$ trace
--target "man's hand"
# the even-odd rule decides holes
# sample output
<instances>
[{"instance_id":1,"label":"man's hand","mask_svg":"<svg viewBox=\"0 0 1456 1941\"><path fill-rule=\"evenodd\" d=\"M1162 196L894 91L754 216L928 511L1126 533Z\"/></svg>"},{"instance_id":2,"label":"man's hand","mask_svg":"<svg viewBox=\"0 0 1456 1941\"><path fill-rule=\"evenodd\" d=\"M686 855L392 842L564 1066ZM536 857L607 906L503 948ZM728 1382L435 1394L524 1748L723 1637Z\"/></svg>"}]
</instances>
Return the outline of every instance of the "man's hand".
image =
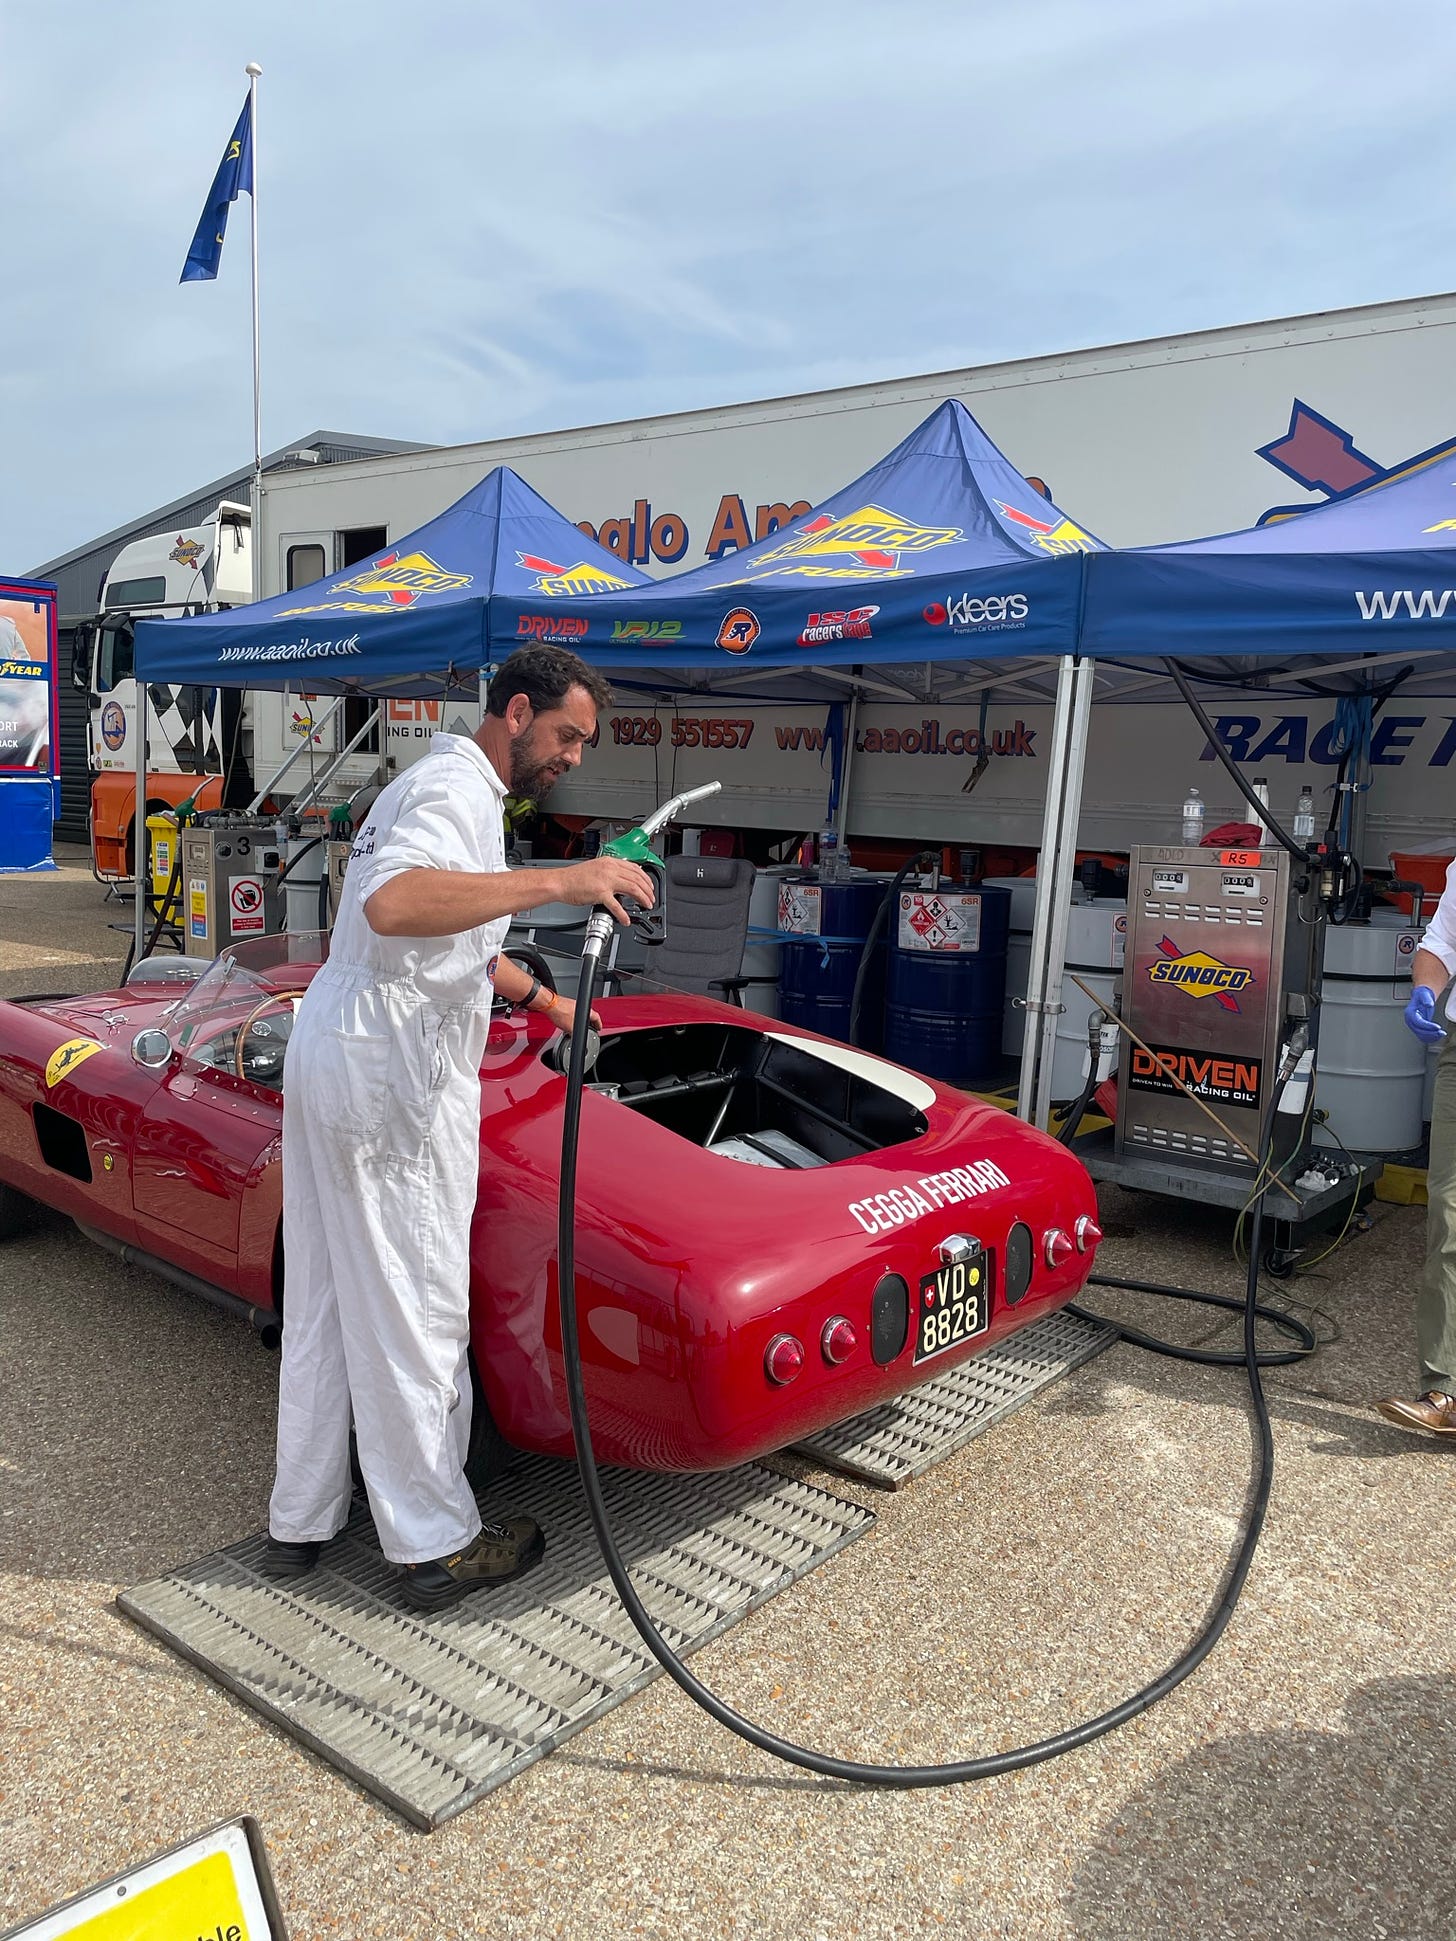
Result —
<instances>
[{"instance_id":1,"label":"man's hand","mask_svg":"<svg viewBox=\"0 0 1456 1941\"><path fill-rule=\"evenodd\" d=\"M543 1013L554 1027L564 1035L569 1037L573 1029L576 1007L574 1000L558 996L556 1003ZM590 1015L590 1023L599 1033L603 1030L602 1020L594 1008Z\"/></svg>"},{"instance_id":2,"label":"man's hand","mask_svg":"<svg viewBox=\"0 0 1456 1941\"><path fill-rule=\"evenodd\" d=\"M1444 1042L1447 1034L1435 1018L1436 993L1427 986L1416 986L1404 1012L1405 1023L1418 1040L1427 1045L1436 1045Z\"/></svg>"},{"instance_id":3,"label":"man's hand","mask_svg":"<svg viewBox=\"0 0 1456 1941\"><path fill-rule=\"evenodd\" d=\"M617 899L623 896L631 897L644 909L652 907L656 900L655 886L648 871L639 864L604 856L561 869L559 899L569 904L605 907L622 925L630 922L630 916Z\"/></svg>"}]
</instances>

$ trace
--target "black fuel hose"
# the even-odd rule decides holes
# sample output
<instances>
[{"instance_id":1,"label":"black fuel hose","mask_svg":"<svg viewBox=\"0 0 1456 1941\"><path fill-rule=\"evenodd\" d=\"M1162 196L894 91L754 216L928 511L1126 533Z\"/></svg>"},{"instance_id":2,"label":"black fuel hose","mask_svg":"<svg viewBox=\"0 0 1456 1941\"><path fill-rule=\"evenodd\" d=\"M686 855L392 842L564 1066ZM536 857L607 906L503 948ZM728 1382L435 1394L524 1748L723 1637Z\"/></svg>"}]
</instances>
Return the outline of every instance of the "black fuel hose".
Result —
<instances>
[{"instance_id":1,"label":"black fuel hose","mask_svg":"<svg viewBox=\"0 0 1456 1941\"><path fill-rule=\"evenodd\" d=\"M607 1571L626 1612L653 1657L695 1703L728 1730L755 1747L790 1764L838 1781L897 1789L919 1789L982 1780L1032 1766L1088 1744L1145 1712L1192 1674L1215 1647L1233 1614L1251 1565L1267 1512L1273 1478L1273 1438L1255 1338L1259 1260L1264 1191L1254 1199L1244 1314L1244 1364L1250 1388L1255 1450L1252 1498L1217 1603L1195 1643L1160 1676L1104 1713L1024 1747L956 1762L925 1766L882 1765L844 1759L798 1746L742 1716L695 1677L663 1637L637 1593L614 1538L592 1446L578 1332L574 1257L577 1159L586 1051L597 966L594 955L583 955L567 1066L558 1208L558 1282L564 1366L574 1440L584 1493Z\"/></svg>"},{"instance_id":2,"label":"black fuel hose","mask_svg":"<svg viewBox=\"0 0 1456 1941\"><path fill-rule=\"evenodd\" d=\"M1256 817L1269 831L1286 851L1302 863L1309 864L1308 847L1297 842L1273 816L1267 805L1260 802L1229 753L1176 662L1169 657L1164 663L1180 694L1206 735L1210 748L1229 774L1237 787L1256 812Z\"/></svg>"},{"instance_id":3,"label":"black fuel hose","mask_svg":"<svg viewBox=\"0 0 1456 1941\"><path fill-rule=\"evenodd\" d=\"M886 928L888 915L906 878L926 856L939 854L934 851L922 850L907 860L896 872L888 884L873 917L860 954L851 996L847 1042L856 1047L860 1042L860 1025L864 995L875 950L882 932Z\"/></svg>"}]
</instances>

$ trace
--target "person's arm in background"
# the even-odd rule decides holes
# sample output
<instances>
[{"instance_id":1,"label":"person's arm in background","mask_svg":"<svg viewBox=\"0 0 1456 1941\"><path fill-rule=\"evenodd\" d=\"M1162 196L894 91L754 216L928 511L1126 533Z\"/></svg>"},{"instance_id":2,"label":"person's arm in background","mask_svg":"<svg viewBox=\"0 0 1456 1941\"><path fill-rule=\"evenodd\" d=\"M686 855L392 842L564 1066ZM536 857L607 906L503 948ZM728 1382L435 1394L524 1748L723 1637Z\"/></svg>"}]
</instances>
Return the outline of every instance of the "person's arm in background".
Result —
<instances>
[{"instance_id":1,"label":"person's arm in background","mask_svg":"<svg viewBox=\"0 0 1456 1941\"><path fill-rule=\"evenodd\" d=\"M1456 970L1456 860L1448 869L1446 883L1435 913L1414 956L1412 967L1412 994L1404 1013L1406 1025L1420 1041L1427 1044L1440 1044L1447 1035L1435 1016L1436 1001Z\"/></svg>"}]
</instances>

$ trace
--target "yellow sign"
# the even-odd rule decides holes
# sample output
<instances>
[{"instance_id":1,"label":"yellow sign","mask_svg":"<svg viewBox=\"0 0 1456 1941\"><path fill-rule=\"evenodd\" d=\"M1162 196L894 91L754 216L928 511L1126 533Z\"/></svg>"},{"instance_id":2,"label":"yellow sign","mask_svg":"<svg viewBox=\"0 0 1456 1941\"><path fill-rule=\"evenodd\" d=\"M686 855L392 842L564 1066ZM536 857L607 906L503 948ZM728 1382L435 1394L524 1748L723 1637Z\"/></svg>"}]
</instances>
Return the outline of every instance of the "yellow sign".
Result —
<instances>
[{"instance_id":1,"label":"yellow sign","mask_svg":"<svg viewBox=\"0 0 1456 1941\"><path fill-rule=\"evenodd\" d=\"M337 593L355 592L369 597L355 601L332 599L282 610L285 616L328 611L386 612L408 610L422 595L451 591L471 584L472 576L450 572L422 551L404 555L387 553L349 579L336 581L332 590Z\"/></svg>"},{"instance_id":2,"label":"yellow sign","mask_svg":"<svg viewBox=\"0 0 1456 1941\"><path fill-rule=\"evenodd\" d=\"M62 1078L71 1074L76 1066L104 1047L91 1038L77 1037L63 1043L48 1058L45 1070L45 1082L48 1088L54 1087Z\"/></svg>"},{"instance_id":3,"label":"yellow sign","mask_svg":"<svg viewBox=\"0 0 1456 1941\"><path fill-rule=\"evenodd\" d=\"M280 1941L284 1932L256 1823L245 1819L215 1829L80 1896L64 1906L15 1931L9 1941L181 1941Z\"/></svg>"},{"instance_id":4,"label":"yellow sign","mask_svg":"<svg viewBox=\"0 0 1456 1941\"><path fill-rule=\"evenodd\" d=\"M882 578L904 576L910 569L900 567L900 556L949 544L961 538L961 529L923 527L876 506L867 506L834 519L824 513L800 527L781 545L760 555L752 565L755 577L767 568L826 578L859 578L870 572ZM843 564L817 564L826 556L839 558Z\"/></svg>"}]
</instances>

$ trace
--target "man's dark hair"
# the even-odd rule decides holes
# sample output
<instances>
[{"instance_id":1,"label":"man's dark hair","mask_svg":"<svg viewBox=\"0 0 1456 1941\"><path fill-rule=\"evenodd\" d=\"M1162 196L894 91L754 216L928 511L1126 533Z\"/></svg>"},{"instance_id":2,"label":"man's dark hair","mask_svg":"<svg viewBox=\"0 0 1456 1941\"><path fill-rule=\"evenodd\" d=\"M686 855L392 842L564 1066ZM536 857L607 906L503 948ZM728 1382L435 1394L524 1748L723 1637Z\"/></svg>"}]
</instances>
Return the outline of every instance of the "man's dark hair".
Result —
<instances>
[{"instance_id":1,"label":"man's dark hair","mask_svg":"<svg viewBox=\"0 0 1456 1941\"><path fill-rule=\"evenodd\" d=\"M491 678L487 689L486 706L488 715L503 717L514 695L525 694L534 714L561 707L569 690L576 685L584 689L599 709L610 706L610 688L603 676L574 653L552 644L525 647L512 654Z\"/></svg>"}]
</instances>

